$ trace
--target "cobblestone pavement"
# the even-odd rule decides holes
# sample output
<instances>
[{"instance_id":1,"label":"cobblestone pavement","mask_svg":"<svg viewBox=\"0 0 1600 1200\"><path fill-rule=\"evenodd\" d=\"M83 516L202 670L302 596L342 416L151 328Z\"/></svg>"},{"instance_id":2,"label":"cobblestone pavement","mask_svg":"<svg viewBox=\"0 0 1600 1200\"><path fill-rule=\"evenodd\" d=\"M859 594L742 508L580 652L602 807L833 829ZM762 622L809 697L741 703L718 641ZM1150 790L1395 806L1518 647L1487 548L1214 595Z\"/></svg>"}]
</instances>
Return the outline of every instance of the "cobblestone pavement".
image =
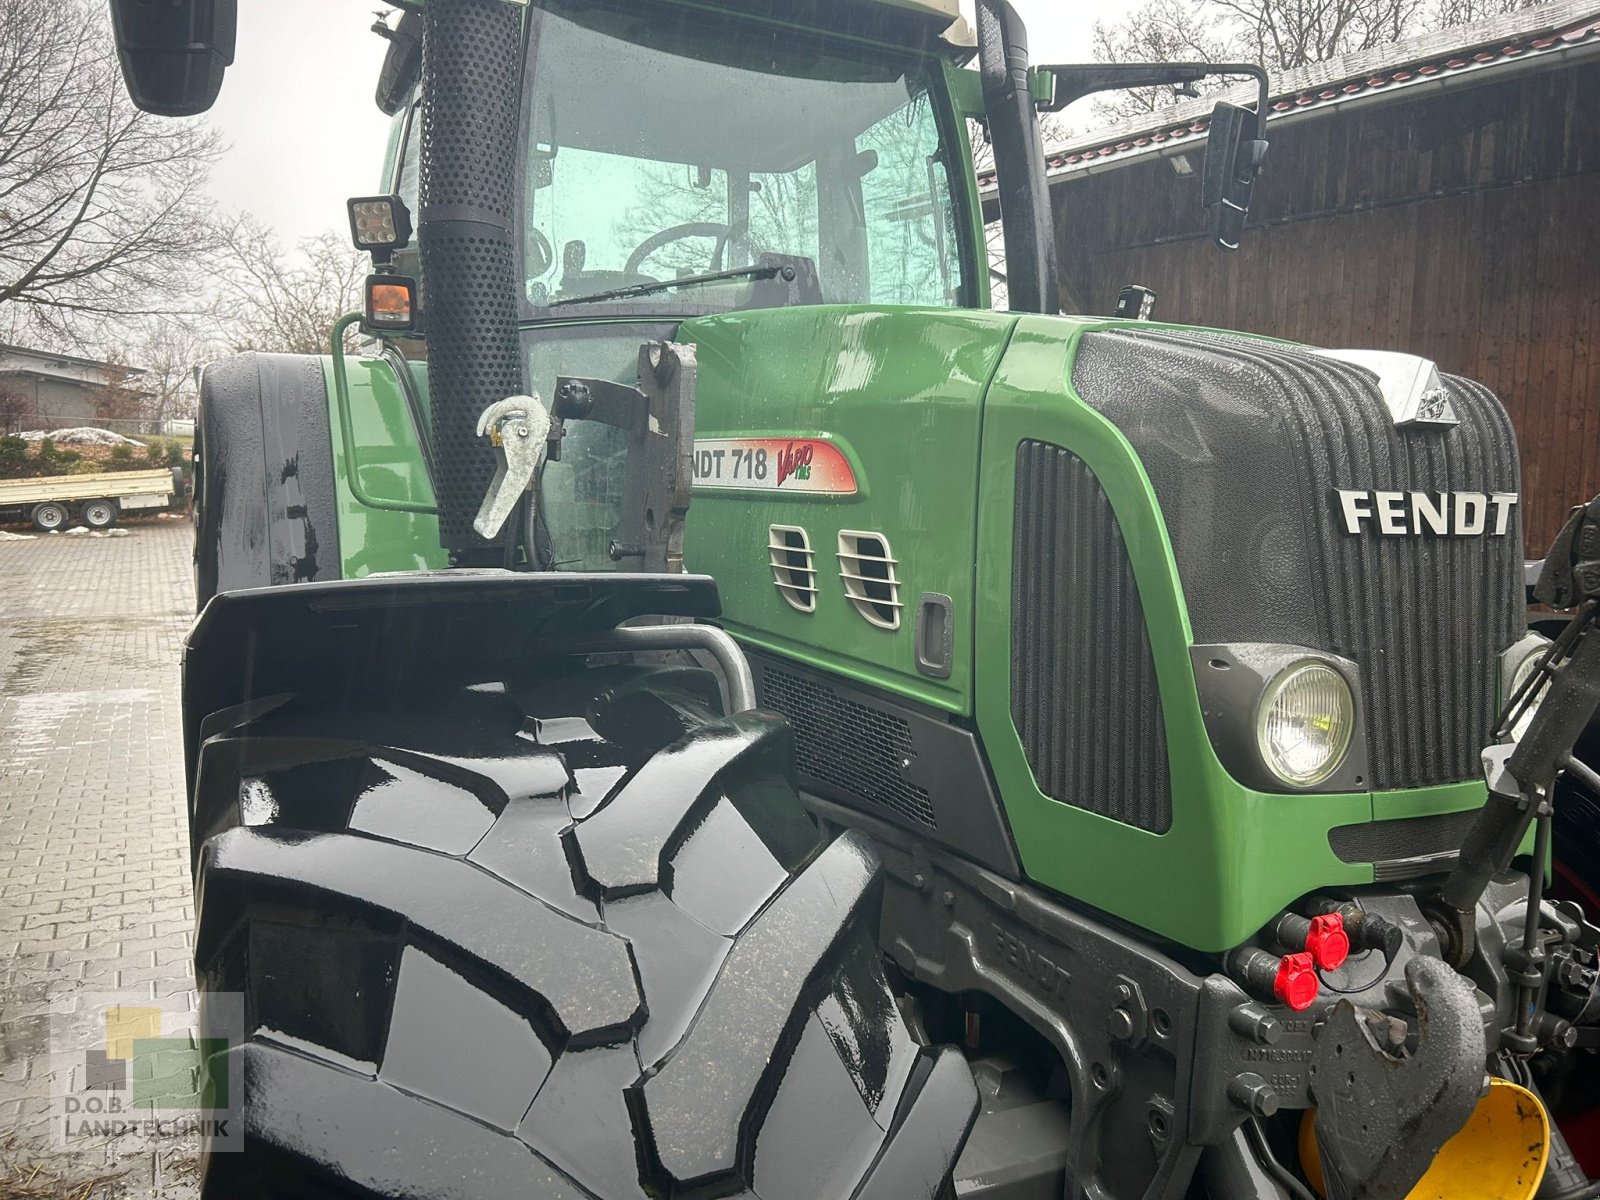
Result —
<instances>
[{"instance_id":1,"label":"cobblestone pavement","mask_svg":"<svg viewBox=\"0 0 1600 1200\"><path fill-rule=\"evenodd\" d=\"M133 523L126 538L63 534L0 542L0 1196L58 1195L78 1200L186 1199L194 1195L195 1145L176 1140L129 1148L128 1139L103 1140L83 1150L60 1150L50 1141L59 1111L51 1091L70 1082L63 1072L85 1070L84 1057L60 1054L62 1023L84 998L107 993L192 1015L191 937L193 920L183 797L179 685L179 645L191 618L190 525L175 519ZM103 1010L88 1001L82 1018L103 1022Z\"/></svg>"}]
</instances>

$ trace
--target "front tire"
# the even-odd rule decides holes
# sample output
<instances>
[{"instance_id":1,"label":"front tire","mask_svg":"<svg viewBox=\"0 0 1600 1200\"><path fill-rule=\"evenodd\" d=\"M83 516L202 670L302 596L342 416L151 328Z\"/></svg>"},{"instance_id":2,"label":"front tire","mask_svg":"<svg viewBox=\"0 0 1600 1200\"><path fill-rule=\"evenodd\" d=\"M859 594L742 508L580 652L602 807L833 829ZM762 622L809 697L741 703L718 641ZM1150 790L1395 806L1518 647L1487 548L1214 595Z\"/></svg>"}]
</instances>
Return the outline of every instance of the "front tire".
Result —
<instances>
[{"instance_id":1,"label":"front tire","mask_svg":"<svg viewBox=\"0 0 1600 1200\"><path fill-rule=\"evenodd\" d=\"M55 502L44 502L35 506L30 514L33 527L42 532L52 532L62 530L69 522L69 514L65 505Z\"/></svg>"},{"instance_id":2,"label":"front tire","mask_svg":"<svg viewBox=\"0 0 1600 1200\"><path fill-rule=\"evenodd\" d=\"M201 750L192 816L198 859L196 965L206 1011L211 994L244 993L245 1040L226 1052L227 1078L243 1088L244 1152L207 1154L206 1197L392 1196L634 1198L755 1191L765 1200L926 1200L940 1194L975 1113L977 1094L960 1055L917 1047L901 1022L872 937L880 871L873 849L855 833L828 841L802 809L787 772L791 736L783 720L760 712L718 717L714 683L700 670L607 668L349 712L306 697L212 735Z\"/></svg>"}]
</instances>

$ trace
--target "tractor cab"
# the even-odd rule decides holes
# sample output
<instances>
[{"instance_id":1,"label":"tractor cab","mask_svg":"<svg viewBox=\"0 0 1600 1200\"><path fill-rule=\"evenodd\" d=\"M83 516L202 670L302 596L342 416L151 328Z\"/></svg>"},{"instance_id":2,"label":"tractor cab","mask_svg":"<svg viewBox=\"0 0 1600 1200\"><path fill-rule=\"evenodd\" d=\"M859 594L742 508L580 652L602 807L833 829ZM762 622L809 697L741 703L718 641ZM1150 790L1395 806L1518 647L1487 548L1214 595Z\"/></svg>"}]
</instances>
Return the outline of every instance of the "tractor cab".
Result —
<instances>
[{"instance_id":1,"label":"tractor cab","mask_svg":"<svg viewBox=\"0 0 1600 1200\"><path fill-rule=\"evenodd\" d=\"M824 306L987 309L989 298L967 118L981 111L981 93L952 3L831 5L824 24L792 5L596 4L551 0L530 6L506 71L519 99L507 143L516 163L506 182L512 290L526 377L548 405L558 377L634 384L641 343L686 337L684 322L749 311ZM610 570L638 565L614 553L626 495L621 472L629 436L614 424L584 420L566 425L559 455L543 467L541 491L546 516L534 551L543 565ZM419 64L412 45L422 18L409 13L394 31L385 82L396 117L385 187L422 221L435 209L418 184L428 129L415 80ZM401 249L392 270L429 286L420 248ZM424 306L419 322L431 357L439 350ZM431 152L454 158L457 146L439 141Z\"/></svg>"},{"instance_id":2,"label":"tractor cab","mask_svg":"<svg viewBox=\"0 0 1600 1200\"><path fill-rule=\"evenodd\" d=\"M551 0L530 9L522 62L518 187L522 319L543 324L618 317L666 318L793 304L879 304L976 307L988 301L977 251L977 209L963 111L953 96L970 77L956 63L970 53L942 39L952 20L942 5L844 5L831 26L802 25L779 6L656 5L644 16L637 7ZM419 206L420 113L413 102L399 111L392 184L413 213ZM409 42L396 40L391 58L404 59Z\"/></svg>"}]
</instances>

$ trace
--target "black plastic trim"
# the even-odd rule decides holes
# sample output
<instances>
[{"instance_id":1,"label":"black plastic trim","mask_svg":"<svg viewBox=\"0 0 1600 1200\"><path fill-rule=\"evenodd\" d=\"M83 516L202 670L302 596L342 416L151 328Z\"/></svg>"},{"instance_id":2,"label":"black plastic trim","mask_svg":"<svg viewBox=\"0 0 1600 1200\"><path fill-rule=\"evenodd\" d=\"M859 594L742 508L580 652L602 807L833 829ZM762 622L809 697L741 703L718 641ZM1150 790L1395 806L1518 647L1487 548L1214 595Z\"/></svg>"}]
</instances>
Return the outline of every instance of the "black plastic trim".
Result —
<instances>
[{"instance_id":1,"label":"black plastic trim","mask_svg":"<svg viewBox=\"0 0 1600 1200\"><path fill-rule=\"evenodd\" d=\"M1014 841L977 736L945 715L868 689L854 687L786 659L753 652L749 655L760 704L787 717L795 731L797 772L802 792L844 804L944 845L1011 879L1022 878ZM871 779L863 774L860 789L841 784L837 748L842 744L858 745L868 731L828 717L824 706L774 703L770 671L801 679L809 689L822 689L842 704L870 711L876 718L899 725L910 750L894 767L899 778L916 793L920 818L870 792ZM832 780L818 774L826 760Z\"/></svg>"},{"instance_id":2,"label":"black plastic trim","mask_svg":"<svg viewBox=\"0 0 1600 1200\"><path fill-rule=\"evenodd\" d=\"M1189 648L1207 733L1222 765L1236 781L1258 791L1289 793L1344 793L1368 790L1368 770L1361 679L1356 663L1325 652L1296 646L1254 643L1198 645ZM1340 765L1326 780L1300 788L1279 778L1264 764L1257 746L1255 723L1259 701L1270 682L1287 667L1310 659L1333 668L1342 675L1351 692L1354 706L1354 727L1349 746Z\"/></svg>"},{"instance_id":3,"label":"black plastic trim","mask_svg":"<svg viewBox=\"0 0 1600 1200\"><path fill-rule=\"evenodd\" d=\"M1462 811L1338 826L1329 830L1329 846L1341 861L1348 863L1401 864L1415 860L1432 860L1442 856L1455 857L1481 811L1475 808ZM1435 863L1431 869L1442 869ZM1390 874L1390 878L1404 877Z\"/></svg>"},{"instance_id":4,"label":"black plastic trim","mask_svg":"<svg viewBox=\"0 0 1600 1200\"><path fill-rule=\"evenodd\" d=\"M1505 410L1485 387L1455 376L1441 376L1459 422L1450 428L1397 426L1373 372L1306 347L1208 331L1134 330L1085 334L1072 368L1075 390L1129 439L1154 489L1169 535L1197 643L1278 643L1314 647L1359 663L1364 693L1370 790L1399 790L1482 779L1480 756L1498 712L1498 655L1522 635L1524 566L1518 527L1501 536L1386 536L1346 533L1335 499L1336 488L1520 492L1515 433Z\"/></svg>"}]
</instances>

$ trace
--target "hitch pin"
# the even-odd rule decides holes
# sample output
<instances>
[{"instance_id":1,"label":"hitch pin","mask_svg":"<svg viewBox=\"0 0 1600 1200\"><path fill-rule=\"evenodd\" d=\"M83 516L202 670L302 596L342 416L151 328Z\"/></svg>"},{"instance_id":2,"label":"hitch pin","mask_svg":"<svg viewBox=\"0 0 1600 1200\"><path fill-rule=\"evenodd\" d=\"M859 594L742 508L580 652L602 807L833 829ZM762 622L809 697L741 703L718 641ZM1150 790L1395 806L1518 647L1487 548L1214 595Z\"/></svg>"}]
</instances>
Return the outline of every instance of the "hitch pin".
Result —
<instances>
[{"instance_id":1,"label":"hitch pin","mask_svg":"<svg viewBox=\"0 0 1600 1200\"><path fill-rule=\"evenodd\" d=\"M532 487L547 450L551 417L535 395L511 397L491 404L479 418L476 428L477 436L488 436L497 458L496 472L473 524L474 529L484 540L492 540L499 534L524 493Z\"/></svg>"}]
</instances>

